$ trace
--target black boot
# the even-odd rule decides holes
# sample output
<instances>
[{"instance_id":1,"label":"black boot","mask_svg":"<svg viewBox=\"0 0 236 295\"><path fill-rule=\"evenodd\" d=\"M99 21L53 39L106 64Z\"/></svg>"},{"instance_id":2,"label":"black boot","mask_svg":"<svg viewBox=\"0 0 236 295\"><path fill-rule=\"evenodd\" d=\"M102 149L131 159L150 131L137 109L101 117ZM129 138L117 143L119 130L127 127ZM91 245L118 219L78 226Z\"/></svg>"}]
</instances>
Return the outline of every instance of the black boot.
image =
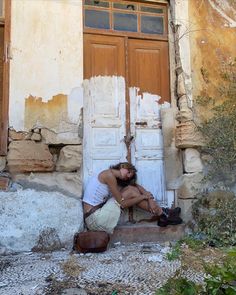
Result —
<instances>
[{"instance_id":1,"label":"black boot","mask_svg":"<svg viewBox=\"0 0 236 295\"><path fill-rule=\"evenodd\" d=\"M159 217L157 224L158 226L162 227L166 227L168 225L167 216L164 212L163 210L163 212Z\"/></svg>"},{"instance_id":2,"label":"black boot","mask_svg":"<svg viewBox=\"0 0 236 295\"><path fill-rule=\"evenodd\" d=\"M183 221L181 217L179 216L181 212L181 208L179 207L177 207L173 209L166 208L162 208L163 212L158 221L158 226L163 227L167 226L168 225L177 225L182 223Z\"/></svg>"},{"instance_id":3,"label":"black boot","mask_svg":"<svg viewBox=\"0 0 236 295\"><path fill-rule=\"evenodd\" d=\"M177 207L173 209L166 207L162 207L163 213L167 215L168 216L172 215L179 216L181 212L181 208L179 207Z\"/></svg>"}]
</instances>

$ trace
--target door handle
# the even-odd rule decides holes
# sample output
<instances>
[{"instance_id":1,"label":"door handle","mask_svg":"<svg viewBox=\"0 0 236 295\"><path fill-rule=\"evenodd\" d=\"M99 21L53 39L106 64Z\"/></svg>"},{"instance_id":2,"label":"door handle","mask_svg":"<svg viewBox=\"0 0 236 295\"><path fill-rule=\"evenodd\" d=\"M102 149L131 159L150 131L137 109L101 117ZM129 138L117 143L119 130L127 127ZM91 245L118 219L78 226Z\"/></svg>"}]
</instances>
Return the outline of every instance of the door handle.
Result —
<instances>
[{"instance_id":1,"label":"door handle","mask_svg":"<svg viewBox=\"0 0 236 295\"><path fill-rule=\"evenodd\" d=\"M135 125L138 126L147 126L147 122L143 121L139 122L136 122Z\"/></svg>"}]
</instances>

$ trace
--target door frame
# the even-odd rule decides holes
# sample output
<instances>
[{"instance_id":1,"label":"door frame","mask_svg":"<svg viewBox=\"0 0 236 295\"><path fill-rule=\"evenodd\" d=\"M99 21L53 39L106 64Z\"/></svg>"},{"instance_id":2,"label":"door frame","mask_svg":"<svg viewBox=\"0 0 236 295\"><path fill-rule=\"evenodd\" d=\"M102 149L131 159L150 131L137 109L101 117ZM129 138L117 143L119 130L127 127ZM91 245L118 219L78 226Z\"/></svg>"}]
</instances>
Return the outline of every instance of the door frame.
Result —
<instances>
[{"instance_id":1,"label":"door frame","mask_svg":"<svg viewBox=\"0 0 236 295\"><path fill-rule=\"evenodd\" d=\"M1 117L0 128L1 132L0 139L0 155L3 156L7 154L8 135L9 113L9 83L10 63L11 55L10 57L11 23L11 0L7 0L6 2L5 0L5 8L4 6L5 11L4 32L4 45L3 68L3 93L1 109Z\"/></svg>"}]
</instances>

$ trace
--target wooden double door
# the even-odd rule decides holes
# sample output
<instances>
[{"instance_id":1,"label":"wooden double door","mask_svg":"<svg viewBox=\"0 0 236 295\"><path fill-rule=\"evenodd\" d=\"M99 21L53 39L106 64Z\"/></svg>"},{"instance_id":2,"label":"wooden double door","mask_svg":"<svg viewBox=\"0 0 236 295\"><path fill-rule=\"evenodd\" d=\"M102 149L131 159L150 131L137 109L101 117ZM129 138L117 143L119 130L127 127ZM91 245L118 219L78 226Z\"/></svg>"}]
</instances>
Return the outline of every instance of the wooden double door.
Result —
<instances>
[{"instance_id":1,"label":"wooden double door","mask_svg":"<svg viewBox=\"0 0 236 295\"><path fill-rule=\"evenodd\" d=\"M122 161L131 160L138 170L138 182L148 188L160 203L164 205L170 202L165 187L163 152L163 145L160 112L161 104L170 100L169 83L168 42L164 41L134 39L127 37L90 34L84 34L84 91L84 179L85 183L94 172L108 167L112 164Z\"/></svg>"}]
</instances>

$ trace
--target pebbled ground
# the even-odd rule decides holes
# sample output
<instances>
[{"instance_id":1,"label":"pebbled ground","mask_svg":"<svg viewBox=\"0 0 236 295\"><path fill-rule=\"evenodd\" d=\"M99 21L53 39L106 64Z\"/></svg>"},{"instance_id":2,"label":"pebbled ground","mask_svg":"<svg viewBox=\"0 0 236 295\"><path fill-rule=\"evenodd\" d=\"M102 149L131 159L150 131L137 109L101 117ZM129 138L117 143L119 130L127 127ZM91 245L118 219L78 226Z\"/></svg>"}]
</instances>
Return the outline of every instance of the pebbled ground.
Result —
<instances>
[{"instance_id":1,"label":"pebbled ground","mask_svg":"<svg viewBox=\"0 0 236 295\"><path fill-rule=\"evenodd\" d=\"M87 254L80 254L71 252L67 250L49 253L40 253L28 252L15 255L10 255L0 256L0 295L7 295L76 295L80 294L84 295L88 294L111 295L127 294L138 295L151 295L171 277L180 269L181 263L179 260L171 261L166 260L166 254L170 249L167 244L163 245L152 243L139 243L127 245L116 243L115 247L109 248L105 253ZM203 273L189 270L185 274L194 281L201 283L203 279Z\"/></svg>"}]
</instances>

